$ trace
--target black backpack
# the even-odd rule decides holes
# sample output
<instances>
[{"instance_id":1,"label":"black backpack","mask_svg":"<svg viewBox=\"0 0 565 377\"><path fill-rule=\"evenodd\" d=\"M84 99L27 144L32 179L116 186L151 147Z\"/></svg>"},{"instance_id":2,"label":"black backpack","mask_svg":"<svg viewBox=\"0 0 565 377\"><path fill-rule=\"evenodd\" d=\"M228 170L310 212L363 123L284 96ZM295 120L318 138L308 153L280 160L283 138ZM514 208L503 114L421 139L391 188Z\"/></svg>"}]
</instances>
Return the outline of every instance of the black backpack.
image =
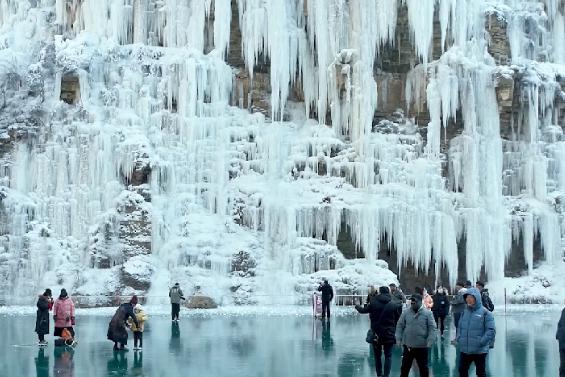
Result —
<instances>
[{"instance_id":1,"label":"black backpack","mask_svg":"<svg viewBox=\"0 0 565 377\"><path fill-rule=\"evenodd\" d=\"M494 312L494 305L492 301L489 296L488 292L484 292L481 294L481 298L483 306L488 310L492 312L493 310Z\"/></svg>"}]
</instances>

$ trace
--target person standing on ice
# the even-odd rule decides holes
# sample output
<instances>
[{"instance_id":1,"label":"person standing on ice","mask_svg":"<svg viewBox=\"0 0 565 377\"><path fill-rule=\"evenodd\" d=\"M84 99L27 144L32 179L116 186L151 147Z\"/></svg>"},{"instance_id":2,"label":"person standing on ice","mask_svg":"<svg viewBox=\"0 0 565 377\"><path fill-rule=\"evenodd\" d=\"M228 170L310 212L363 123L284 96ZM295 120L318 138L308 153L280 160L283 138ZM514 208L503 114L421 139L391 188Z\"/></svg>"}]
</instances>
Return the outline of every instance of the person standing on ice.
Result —
<instances>
[{"instance_id":1,"label":"person standing on ice","mask_svg":"<svg viewBox=\"0 0 565 377\"><path fill-rule=\"evenodd\" d=\"M480 292L481 294L481 298L483 306L488 310L492 312L494 309L494 305L489 295L488 290L489 289L485 289L485 285L482 281L477 281L476 283L476 287Z\"/></svg>"},{"instance_id":2,"label":"person standing on ice","mask_svg":"<svg viewBox=\"0 0 565 377\"><path fill-rule=\"evenodd\" d=\"M128 334L125 326L129 317L137 327L139 325L133 309L138 302L138 298L135 294L128 303L121 304L110 321L107 333L107 338L114 342L114 350L126 350L125 345L127 345Z\"/></svg>"},{"instance_id":3,"label":"person standing on ice","mask_svg":"<svg viewBox=\"0 0 565 377\"><path fill-rule=\"evenodd\" d=\"M433 297L434 306L432 308L433 315L440 332L441 337L443 338L444 332L444 325L445 319L449 312L449 300L444 288L440 286L438 286L435 293Z\"/></svg>"},{"instance_id":4,"label":"person standing on ice","mask_svg":"<svg viewBox=\"0 0 565 377\"><path fill-rule=\"evenodd\" d=\"M74 339L75 333L73 327L75 324L75 307L73 301L68 296L66 289L62 288L60 294L60 295L54 304L53 309L53 318L55 322L55 327L54 336L62 336L62 331L66 328L71 334Z\"/></svg>"},{"instance_id":5,"label":"person standing on ice","mask_svg":"<svg viewBox=\"0 0 565 377\"><path fill-rule=\"evenodd\" d=\"M565 307L561 314L561 316L557 326L556 339L558 340L560 357L559 377L565 377Z\"/></svg>"},{"instance_id":6,"label":"person standing on ice","mask_svg":"<svg viewBox=\"0 0 565 377\"><path fill-rule=\"evenodd\" d=\"M332 286L329 284L327 279L324 279L323 284L319 285L318 289L322 294L322 319L326 318L326 313L328 320L330 317L330 303L333 298L334 295Z\"/></svg>"},{"instance_id":7,"label":"person standing on ice","mask_svg":"<svg viewBox=\"0 0 565 377\"><path fill-rule=\"evenodd\" d=\"M451 310L456 331L457 331L459 321L462 314L465 308L466 304L463 298L463 294L468 290L462 285L464 283L458 282L455 287L455 295L451 301Z\"/></svg>"},{"instance_id":8,"label":"person standing on ice","mask_svg":"<svg viewBox=\"0 0 565 377\"><path fill-rule=\"evenodd\" d=\"M388 285L390 290L392 300L395 300L404 305L406 301L406 297L400 287L397 287L396 284L392 283Z\"/></svg>"},{"instance_id":9,"label":"person standing on ice","mask_svg":"<svg viewBox=\"0 0 565 377\"><path fill-rule=\"evenodd\" d=\"M51 290L48 288L44 291L43 295L39 295L37 303L37 311L35 331L38 335L39 346L46 346L47 342L45 339L45 335L49 333L49 312L52 308L53 304L52 294Z\"/></svg>"},{"instance_id":10,"label":"person standing on ice","mask_svg":"<svg viewBox=\"0 0 565 377\"><path fill-rule=\"evenodd\" d=\"M481 377L486 376L486 360L489 349L493 347L496 333L494 317L491 312L482 305L481 295L478 289L474 288L470 288L463 296L467 305L460 319L457 335L457 344L459 348L460 355L459 360L459 376L464 377L468 377L470 365L475 362L476 372L476 376Z\"/></svg>"},{"instance_id":11,"label":"person standing on ice","mask_svg":"<svg viewBox=\"0 0 565 377\"><path fill-rule=\"evenodd\" d=\"M410 299L410 308L403 311L397 324L395 333L396 343L403 348L400 377L408 377L414 360L416 360L420 373L420 377L428 377L429 373L428 360L429 350L435 340L437 328L431 311L424 308L421 294L414 294Z\"/></svg>"},{"instance_id":12,"label":"person standing on ice","mask_svg":"<svg viewBox=\"0 0 565 377\"><path fill-rule=\"evenodd\" d=\"M390 376L392 360L392 351L395 340L395 328L402 311L402 303L397 300L392 300L388 287L383 286L379 288L379 294L371 297L370 303L364 306L356 305L355 308L359 313L369 313L372 331L378 337L377 341L372 343L375 360L376 376ZM381 353L384 353L384 371L381 359Z\"/></svg>"},{"instance_id":13,"label":"person standing on ice","mask_svg":"<svg viewBox=\"0 0 565 377\"><path fill-rule=\"evenodd\" d=\"M171 309L172 321L179 321L180 307L181 300L185 300L183 293L178 282L170 289L169 294L171 305Z\"/></svg>"},{"instance_id":14,"label":"person standing on ice","mask_svg":"<svg viewBox=\"0 0 565 377\"><path fill-rule=\"evenodd\" d=\"M425 309L431 310L434 304L433 299L429 294L425 288L415 287L415 291L418 295L422 296L422 302Z\"/></svg>"}]
</instances>

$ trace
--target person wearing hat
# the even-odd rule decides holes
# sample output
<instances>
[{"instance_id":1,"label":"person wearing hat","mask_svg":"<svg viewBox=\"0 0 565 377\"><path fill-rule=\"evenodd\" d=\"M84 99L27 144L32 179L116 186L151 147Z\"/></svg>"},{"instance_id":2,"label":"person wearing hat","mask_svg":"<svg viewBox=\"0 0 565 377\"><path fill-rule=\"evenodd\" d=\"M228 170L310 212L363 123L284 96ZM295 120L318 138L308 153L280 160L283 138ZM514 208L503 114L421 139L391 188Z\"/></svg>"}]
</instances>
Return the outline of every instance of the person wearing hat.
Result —
<instances>
[{"instance_id":1,"label":"person wearing hat","mask_svg":"<svg viewBox=\"0 0 565 377\"><path fill-rule=\"evenodd\" d=\"M135 294L128 303L121 304L116 311L109 324L107 335L108 339L114 342L113 350L126 350L125 346L127 345L128 334L126 329L126 325L128 318L131 318L136 327L140 326L134 312L134 306L138 303L138 299Z\"/></svg>"},{"instance_id":2,"label":"person wearing hat","mask_svg":"<svg viewBox=\"0 0 565 377\"><path fill-rule=\"evenodd\" d=\"M169 294L171 305L171 311L172 321L179 321L180 307L181 300L185 300L183 293L178 282L170 289Z\"/></svg>"},{"instance_id":3,"label":"person wearing hat","mask_svg":"<svg viewBox=\"0 0 565 377\"><path fill-rule=\"evenodd\" d=\"M494 317L491 312L482 305L481 298L481 294L477 288L470 288L462 295L467 305L459 321L459 325L456 338L460 353L459 362L459 375L462 377L468 377L470 365L475 362L476 372L477 377L486 376L486 359L489 349L493 347L496 333Z\"/></svg>"},{"instance_id":4,"label":"person wearing hat","mask_svg":"<svg viewBox=\"0 0 565 377\"><path fill-rule=\"evenodd\" d=\"M39 346L46 346L47 342L45 339L45 335L49 333L49 310L51 310L53 303L52 294L51 290L47 287L42 295L39 295L37 303L37 311L35 331L38 335Z\"/></svg>"},{"instance_id":5,"label":"person wearing hat","mask_svg":"<svg viewBox=\"0 0 565 377\"><path fill-rule=\"evenodd\" d=\"M55 322L55 327L54 336L61 336L63 329L67 329L71 334L74 339L75 334L73 327L75 324L75 306L72 300L68 295L67 291L63 288L60 293L60 295L55 301L53 308L53 318Z\"/></svg>"},{"instance_id":6,"label":"person wearing hat","mask_svg":"<svg viewBox=\"0 0 565 377\"><path fill-rule=\"evenodd\" d=\"M140 304L139 303L134 306L134 311L138 324L137 326L130 317L129 321L128 319L128 324L133 333L134 337L134 350L142 350L143 346L143 333L146 320L147 321L148 317Z\"/></svg>"},{"instance_id":7,"label":"person wearing hat","mask_svg":"<svg viewBox=\"0 0 565 377\"><path fill-rule=\"evenodd\" d=\"M410 299L410 308L403 311L397 323L395 335L396 343L403 348L403 352L401 366L401 377L408 377L414 360L418 365L421 377L429 377L428 357L430 348L435 340L437 328L431 311L425 308L422 303L422 296L419 294L414 294Z\"/></svg>"}]
</instances>

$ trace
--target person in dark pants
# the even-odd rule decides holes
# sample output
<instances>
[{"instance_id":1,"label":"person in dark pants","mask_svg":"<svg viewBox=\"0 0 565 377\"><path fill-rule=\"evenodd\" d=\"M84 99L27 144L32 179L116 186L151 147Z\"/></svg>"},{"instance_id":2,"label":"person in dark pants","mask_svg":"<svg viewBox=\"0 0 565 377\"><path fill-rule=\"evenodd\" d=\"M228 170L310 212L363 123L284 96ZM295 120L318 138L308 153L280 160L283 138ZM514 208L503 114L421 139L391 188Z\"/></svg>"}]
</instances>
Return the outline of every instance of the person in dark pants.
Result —
<instances>
[{"instance_id":1,"label":"person in dark pants","mask_svg":"<svg viewBox=\"0 0 565 377\"><path fill-rule=\"evenodd\" d=\"M53 305L53 301L51 289L47 288L43 294L38 297L37 306L37 313L35 331L38 334L39 346L46 346L47 342L45 339L45 335L49 333L49 312Z\"/></svg>"},{"instance_id":2,"label":"person in dark pants","mask_svg":"<svg viewBox=\"0 0 565 377\"><path fill-rule=\"evenodd\" d=\"M330 317L330 303L334 296L333 289L326 279L324 280L322 285L321 283L318 289L322 294L322 319L326 317L326 313L328 320Z\"/></svg>"},{"instance_id":3,"label":"person in dark pants","mask_svg":"<svg viewBox=\"0 0 565 377\"><path fill-rule=\"evenodd\" d=\"M433 343L436 335L436 325L431 311L424 308L422 304L422 296L418 294L414 294L410 299L410 308L403 311L397 324L395 336L397 344L403 347L403 352L400 377L408 377L414 360L418 365L421 377L428 377L429 373L428 358L429 350Z\"/></svg>"},{"instance_id":4,"label":"person in dark pants","mask_svg":"<svg viewBox=\"0 0 565 377\"><path fill-rule=\"evenodd\" d=\"M560 356L560 360L559 377L565 377L565 309L563 309L558 325L556 335L556 339L558 340Z\"/></svg>"},{"instance_id":5,"label":"person in dark pants","mask_svg":"<svg viewBox=\"0 0 565 377\"><path fill-rule=\"evenodd\" d=\"M463 296L466 302L467 306L461 317L457 334L457 343L459 347L460 354L459 363L459 376L464 377L468 377L470 365L475 362L476 372L476 376L481 377L486 376L486 359L489 349L493 347L496 332L494 318L491 312L482 306L481 298L481 294L477 288L470 288Z\"/></svg>"},{"instance_id":6,"label":"person in dark pants","mask_svg":"<svg viewBox=\"0 0 565 377\"><path fill-rule=\"evenodd\" d=\"M468 290L464 287L464 283L458 282L455 287L455 294L451 302L451 311L453 318L455 328L457 332L457 330L460 318L462 314L465 309L466 304L463 298L463 294ZM455 338L452 340L455 341Z\"/></svg>"},{"instance_id":7,"label":"person in dark pants","mask_svg":"<svg viewBox=\"0 0 565 377\"><path fill-rule=\"evenodd\" d=\"M378 341L372 344L375 360L375 367L377 376L390 376L392 360L392 349L395 342L395 328L402 311L402 305L399 300L392 300L388 287L384 286L379 288L379 294L372 296L369 304L364 306L356 305L355 308L360 313L369 313L371 324L371 328L378 338ZM381 357L381 353L384 353L384 371Z\"/></svg>"},{"instance_id":8,"label":"person in dark pants","mask_svg":"<svg viewBox=\"0 0 565 377\"><path fill-rule=\"evenodd\" d=\"M180 307L181 300L185 300L183 293L178 282L170 289L169 294L171 305L171 309L172 321L179 321Z\"/></svg>"},{"instance_id":9,"label":"person in dark pants","mask_svg":"<svg viewBox=\"0 0 565 377\"><path fill-rule=\"evenodd\" d=\"M433 315L440 332L441 337L443 338L444 330L444 325L445 319L449 312L449 300L444 288L440 286L441 287L437 287L436 292L433 297L434 306L432 308Z\"/></svg>"},{"instance_id":10,"label":"person in dark pants","mask_svg":"<svg viewBox=\"0 0 565 377\"><path fill-rule=\"evenodd\" d=\"M128 319L130 317L137 327L139 325L133 309L138 302L138 298L135 294L128 303L121 304L116 311L109 324L107 334L108 339L114 342L114 350L126 350L125 345L127 345L128 334L125 326Z\"/></svg>"}]
</instances>

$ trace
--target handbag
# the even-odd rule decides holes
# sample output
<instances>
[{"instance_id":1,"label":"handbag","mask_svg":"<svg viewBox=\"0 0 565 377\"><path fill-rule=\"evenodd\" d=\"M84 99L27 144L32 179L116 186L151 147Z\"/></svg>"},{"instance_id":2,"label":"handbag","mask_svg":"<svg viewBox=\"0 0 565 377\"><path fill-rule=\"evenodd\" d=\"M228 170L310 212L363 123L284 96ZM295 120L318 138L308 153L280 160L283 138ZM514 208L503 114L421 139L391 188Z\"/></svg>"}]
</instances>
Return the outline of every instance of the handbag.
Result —
<instances>
[{"instance_id":1,"label":"handbag","mask_svg":"<svg viewBox=\"0 0 565 377\"><path fill-rule=\"evenodd\" d=\"M372 328L369 328L366 335L366 342L370 344L376 343L379 341L379 337L377 333L372 330ZM382 318L382 316L385 310L386 306L386 305L384 306L380 314L379 318L377 322L380 322Z\"/></svg>"},{"instance_id":2,"label":"handbag","mask_svg":"<svg viewBox=\"0 0 565 377\"><path fill-rule=\"evenodd\" d=\"M366 336L366 342L370 344L378 342L379 339L377 334L370 328L371 329L368 329Z\"/></svg>"}]
</instances>

